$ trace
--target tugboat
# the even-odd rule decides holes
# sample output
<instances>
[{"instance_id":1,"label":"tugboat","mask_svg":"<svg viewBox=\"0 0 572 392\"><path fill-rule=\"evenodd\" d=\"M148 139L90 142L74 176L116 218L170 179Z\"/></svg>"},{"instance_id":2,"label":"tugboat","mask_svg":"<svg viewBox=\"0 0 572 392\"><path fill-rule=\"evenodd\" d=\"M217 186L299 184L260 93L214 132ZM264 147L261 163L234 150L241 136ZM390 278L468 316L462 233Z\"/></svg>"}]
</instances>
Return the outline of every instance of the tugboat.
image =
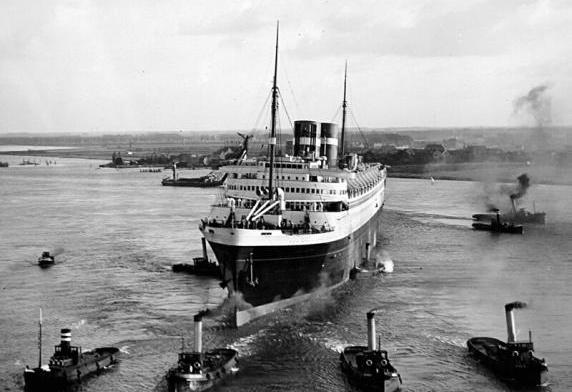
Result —
<instances>
[{"instance_id":1,"label":"tugboat","mask_svg":"<svg viewBox=\"0 0 572 392\"><path fill-rule=\"evenodd\" d=\"M522 225L516 225L512 223L501 222L500 216L500 212L496 209L496 218L491 219L489 224L480 222L476 222L471 225L476 230L489 231L497 233L523 234L524 229Z\"/></svg>"},{"instance_id":2,"label":"tugboat","mask_svg":"<svg viewBox=\"0 0 572 392\"><path fill-rule=\"evenodd\" d=\"M368 346L347 346L340 355L341 367L342 371L347 375L349 381L364 390L370 391L389 392L398 391L402 382L400 374L397 371L391 364L386 350L382 350L378 341L378 348L375 350L375 309L367 312L368 342Z\"/></svg>"},{"instance_id":3,"label":"tugboat","mask_svg":"<svg viewBox=\"0 0 572 392\"><path fill-rule=\"evenodd\" d=\"M533 386L538 385L546 385L548 368L545 360L534 357L534 348L530 330L529 332L529 341L516 341L515 324L513 310L526 307L526 303L517 301L505 305L508 338L506 343L494 338L488 337L475 337L468 340L467 345L469 352L475 356L480 362L489 367L503 379L516 384Z\"/></svg>"},{"instance_id":4,"label":"tugboat","mask_svg":"<svg viewBox=\"0 0 572 392\"><path fill-rule=\"evenodd\" d=\"M41 256L41 257L38 258L38 264L42 267L46 267L54 264L55 262L55 257L51 255L49 251L44 251Z\"/></svg>"},{"instance_id":5,"label":"tugboat","mask_svg":"<svg viewBox=\"0 0 572 392\"><path fill-rule=\"evenodd\" d=\"M116 363L119 355L119 349L114 347L107 347L97 348L91 351L83 352L80 346L71 346L71 330L67 328L61 329L61 343L55 346L55 352L47 365L42 365L41 358L41 331L42 321L40 311L39 355L39 362L37 368L31 369L27 366L24 372L25 391L44 391L59 390L70 386L80 382L85 378L92 375L99 374L105 369Z\"/></svg>"},{"instance_id":6,"label":"tugboat","mask_svg":"<svg viewBox=\"0 0 572 392\"><path fill-rule=\"evenodd\" d=\"M202 257L197 257L193 258L193 264L181 263L175 264L171 267L173 272L185 272L196 275L203 276L209 276L217 278L221 278L221 272L220 267L215 261L210 261L208 257L206 245L206 241L204 237L201 238L202 243L203 255Z\"/></svg>"},{"instance_id":7,"label":"tugboat","mask_svg":"<svg viewBox=\"0 0 572 392\"><path fill-rule=\"evenodd\" d=\"M221 382L226 376L234 374L238 371L238 353L236 350L227 348L217 348L204 352L202 349L202 317L209 312L205 310L200 312L194 316L195 334L195 351L190 352L183 350L179 353L177 366L170 369L166 376L168 388L169 392L203 391L208 389Z\"/></svg>"}]
</instances>

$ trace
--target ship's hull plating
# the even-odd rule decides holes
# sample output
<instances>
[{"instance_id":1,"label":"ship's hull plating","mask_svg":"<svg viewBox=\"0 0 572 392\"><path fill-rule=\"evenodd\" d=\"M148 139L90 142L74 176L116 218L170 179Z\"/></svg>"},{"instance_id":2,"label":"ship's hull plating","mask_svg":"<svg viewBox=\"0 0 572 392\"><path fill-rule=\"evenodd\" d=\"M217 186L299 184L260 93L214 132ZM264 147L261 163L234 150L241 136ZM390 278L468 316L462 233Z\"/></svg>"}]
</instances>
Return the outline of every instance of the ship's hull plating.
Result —
<instances>
[{"instance_id":1,"label":"ship's hull plating","mask_svg":"<svg viewBox=\"0 0 572 392\"><path fill-rule=\"evenodd\" d=\"M307 245L301 244L286 246L267 246L263 243L259 246L243 246L223 244L213 241L208 241L221 266L223 280L230 291L240 292L246 302L253 306L257 306L334 286L348 279L350 270L366 256L366 243L373 247L380 229L382 208L378 208L372 217L355 231L334 241Z\"/></svg>"}]
</instances>

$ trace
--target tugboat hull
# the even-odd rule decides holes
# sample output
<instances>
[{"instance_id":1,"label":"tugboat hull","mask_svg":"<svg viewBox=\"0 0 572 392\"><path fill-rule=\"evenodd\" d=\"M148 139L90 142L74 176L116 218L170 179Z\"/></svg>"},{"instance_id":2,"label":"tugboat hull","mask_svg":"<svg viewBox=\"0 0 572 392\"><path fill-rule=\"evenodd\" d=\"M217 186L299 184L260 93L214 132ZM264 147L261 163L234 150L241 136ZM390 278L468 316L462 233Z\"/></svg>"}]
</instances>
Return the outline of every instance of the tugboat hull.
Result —
<instances>
[{"instance_id":1,"label":"tugboat hull","mask_svg":"<svg viewBox=\"0 0 572 392\"><path fill-rule=\"evenodd\" d=\"M346 375L349 382L354 385L365 391L392 392L400 390L401 381L396 369L390 364L385 351L371 351L365 346L348 346L340 355L341 369Z\"/></svg>"},{"instance_id":2,"label":"tugboat hull","mask_svg":"<svg viewBox=\"0 0 572 392\"><path fill-rule=\"evenodd\" d=\"M197 368L193 373L193 368L199 361L186 364L186 369L182 367L183 363L179 363L179 367L171 369L167 375L168 392L191 392L204 391L219 383L227 376L236 373L238 362L238 352L232 349L219 348L205 352L203 360L203 368L197 372Z\"/></svg>"},{"instance_id":3,"label":"tugboat hull","mask_svg":"<svg viewBox=\"0 0 572 392\"><path fill-rule=\"evenodd\" d=\"M40 267L47 267L52 265L55 263L55 259L48 251L44 251L41 256L41 257L38 258L38 263Z\"/></svg>"},{"instance_id":4,"label":"tugboat hull","mask_svg":"<svg viewBox=\"0 0 572 392\"><path fill-rule=\"evenodd\" d=\"M51 266L55 264L55 261L53 257L51 258L40 258L38 261L38 265L43 268Z\"/></svg>"},{"instance_id":5,"label":"tugboat hull","mask_svg":"<svg viewBox=\"0 0 572 392\"><path fill-rule=\"evenodd\" d=\"M522 234L523 234L523 226L519 225L507 224L497 224L493 223L489 224L477 222L472 224L472 226L475 230L488 231L498 233Z\"/></svg>"},{"instance_id":6,"label":"tugboat hull","mask_svg":"<svg viewBox=\"0 0 572 392\"><path fill-rule=\"evenodd\" d=\"M85 378L92 375L99 374L111 365L116 364L119 353L119 349L114 347L99 348L83 353L78 363L67 366L50 365L49 367L26 369L24 373L25 387L25 391L43 391L64 388L80 382Z\"/></svg>"},{"instance_id":7,"label":"tugboat hull","mask_svg":"<svg viewBox=\"0 0 572 392\"><path fill-rule=\"evenodd\" d=\"M468 340L467 345L469 352L484 365L490 368L504 380L519 384L528 385L546 385L548 370L544 362L534 357L531 349L525 352L515 349L506 343L497 339L489 337L476 337Z\"/></svg>"},{"instance_id":8,"label":"tugboat hull","mask_svg":"<svg viewBox=\"0 0 572 392\"><path fill-rule=\"evenodd\" d=\"M216 278L221 278L221 271L220 266L216 263L209 261L202 257L193 258L193 264L182 263L178 264L174 264L172 267L173 272L184 272L200 276L208 276Z\"/></svg>"}]
</instances>

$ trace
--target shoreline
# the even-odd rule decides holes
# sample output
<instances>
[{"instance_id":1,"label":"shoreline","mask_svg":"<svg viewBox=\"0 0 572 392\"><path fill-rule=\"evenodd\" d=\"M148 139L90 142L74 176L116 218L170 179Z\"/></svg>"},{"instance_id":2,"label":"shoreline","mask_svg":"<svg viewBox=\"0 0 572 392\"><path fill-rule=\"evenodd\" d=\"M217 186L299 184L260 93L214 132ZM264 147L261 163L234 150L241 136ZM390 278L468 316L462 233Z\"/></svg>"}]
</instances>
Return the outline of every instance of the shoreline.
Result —
<instances>
[{"instance_id":1,"label":"shoreline","mask_svg":"<svg viewBox=\"0 0 572 392\"><path fill-rule=\"evenodd\" d=\"M431 180L432 177L435 181L444 180L459 181L511 183L516 181L516 176L526 172L532 179L532 184L555 185L572 185L572 168L566 166L554 167L556 166L503 162L465 162L467 163L445 164L410 165L398 165L388 166L388 178L403 178ZM96 148L88 150L76 148L69 149L10 151L1 151L0 155L17 156L38 156L56 158L69 158L111 161L110 152L106 150Z\"/></svg>"}]
</instances>

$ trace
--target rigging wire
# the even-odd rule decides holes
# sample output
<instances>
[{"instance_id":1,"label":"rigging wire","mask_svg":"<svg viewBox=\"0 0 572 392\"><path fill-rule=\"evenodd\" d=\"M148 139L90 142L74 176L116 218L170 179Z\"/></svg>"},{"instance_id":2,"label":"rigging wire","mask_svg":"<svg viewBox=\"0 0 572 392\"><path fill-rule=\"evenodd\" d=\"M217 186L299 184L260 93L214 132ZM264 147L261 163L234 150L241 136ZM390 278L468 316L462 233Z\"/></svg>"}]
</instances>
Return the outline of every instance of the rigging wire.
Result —
<instances>
[{"instance_id":1,"label":"rigging wire","mask_svg":"<svg viewBox=\"0 0 572 392\"><path fill-rule=\"evenodd\" d=\"M340 112L342 108L342 105L339 105L337 108L337 109L334 115L330 121L332 123L334 123L339 116Z\"/></svg>"},{"instance_id":2,"label":"rigging wire","mask_svg":"<svg viewBox=\"0 0 572 392\"><path fill-rule=\"evenodd\" d=\"M369 149L369 145L366 138L359 125L354 115L353 110L349 110L350 114L358 130L359 134L361 138L364 143L364 147L365 149Z\"/></svg>"},{"instance_id":3,"label":"rigging wire","mask_svg":"<svg viewBox=\"0 0 572 392\"><path fill-rule=\"evenodd\" d=\"M347 108L350 115L357 129L358 129L358 133L364 145L364 149L369 149L369 145L365 136L361 128L358 123L353 111L349 104L348 106L347 104ZM351 96L351 82L349 82L347 87L348 95Z\"/></svg>"},{"instance_id":4,"label":"rigging wire","mask_svg":"<svg viewBox=\"0 0 572 392\"><path fill-rule=\"evenodd\" d=\"M267 96L265 101L259 113L256 121L252 130L253 131L255 131L257 126L261 123L260 122L261 118L266 111L266 110L268 106L271 95L271 91L270 91Z\"/></svg>"},{"instance_id":5,"label":"rigging wire","mask_svg":"<svg viewBox=\"0 0 572 392\"><path fill-rule=\"evenodd\" d=\"M294 103L294 105L297 111L300 112L300 107L297 100L288 75L287 68L287 62L285 56L281 55L281 69L285 76L288 87L292 96L292 99Z\"/></svg>"},{"instance_id":6,"label":"rigging wire","mask_svg":"<svg viewBox=\"0 0 572 392\"><path fill-rule=\"evenodd\" d=\"M280 100L282 103L283 108L291 128L292 130L293 128L293 123L289 114L286 108L286 106L281 93L280 94L280 89L278 89L279 95Z\"/></svg>"}]
</instances>

